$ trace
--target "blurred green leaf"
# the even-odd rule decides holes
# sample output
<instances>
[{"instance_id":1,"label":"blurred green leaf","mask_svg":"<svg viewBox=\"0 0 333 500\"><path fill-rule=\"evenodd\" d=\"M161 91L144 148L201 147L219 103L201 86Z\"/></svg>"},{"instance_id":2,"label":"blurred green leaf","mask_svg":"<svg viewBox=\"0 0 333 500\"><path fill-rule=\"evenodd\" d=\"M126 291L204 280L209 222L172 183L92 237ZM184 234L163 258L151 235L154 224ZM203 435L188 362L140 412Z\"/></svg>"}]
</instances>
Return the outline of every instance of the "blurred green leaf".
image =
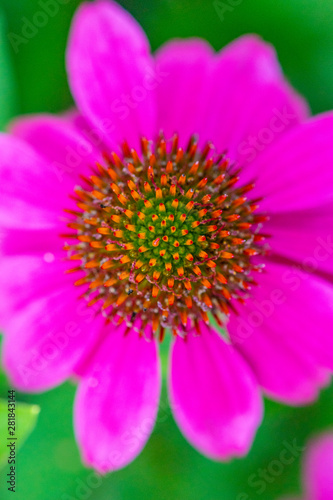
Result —
<instances>
[{"instance_id":1,"label":"blurred green leaf","mask_svg":"<svg viewBox=\"0 0 333 500\"><path fill-rule=\"evenodd\" d=\"M8 35L10 39L9 48L17 78L17 82L20 98L20 113L55 112L68 109L73 103L68 87L65 66L65 53L69 29L72 16L80 0L26 0L0 0L0 4L6 13L8 24ZM45 7L46 3L51 4L51 14L45 14ZM42 18L46 22L39 23Z\"/></svg>"},{"instance_id":2,"label":"blurred green leaf","mask_svg":"<svg viewBox=\"0 0 333 500\"><path fill-rule=\"evenodd\" d=\"M16 450L18 450L23 444L26 439L33 430L36 424L40 408L36 405L32 405L24 403L15 402L15 437L17 438L16 443ZM8 457L8 449L7 445L9 441L5 438L8 436L8 401L0 398L0 435L2 438L0 444L0 467L6 464Z\"/></svg>"},{"instance_id":3,"label":"blurred green leaf","mask_svg":"<svg viewBox=\"0 0 333 500\"><path fill-rule=\"evenodd\" d=\"M3 11L0 8L0 129L3 129L7 122L14 116L18 109L17 102L16 82L14 77L13 70L8 47L7 29L7 25Z\"/></svg>"}]
</instances>

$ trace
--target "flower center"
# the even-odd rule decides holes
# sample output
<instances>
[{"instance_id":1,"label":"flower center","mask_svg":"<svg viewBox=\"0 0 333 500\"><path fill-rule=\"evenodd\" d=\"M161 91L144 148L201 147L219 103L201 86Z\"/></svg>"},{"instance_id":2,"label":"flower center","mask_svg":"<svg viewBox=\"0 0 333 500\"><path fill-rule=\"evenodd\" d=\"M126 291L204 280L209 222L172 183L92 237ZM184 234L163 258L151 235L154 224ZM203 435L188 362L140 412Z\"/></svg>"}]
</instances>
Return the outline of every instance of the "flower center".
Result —
<instances>
[{"instance_id":1,"label":"flower center","mask_svg":"<svg viewBox=\"0 0 333 500\"><path fill-rule=\"evenodd\" d=\"M163 339L165 328L171 328L174 334L184 335L189 324L196 326L201 318L208 323L208 312L222 327L234 300L243 301L249 288L255 283L251 272L262 267L251 262L253 256L264 252L260 244L265 236L259 233L266 216L254 214L260 200L248 200L245 195L253 188L253 184L237 187L239 170L230 165L224 154L216 154L212 145L208 143L201 152L193 135L185 152L179 147L177 134L167 143L162 134L155 144L142 137L140 155L124 143L121 158L114 153L105 157L105 165L97 164L92 176L84 179L89 187L74 189L78 211L66 210L72 217L67 226L77 231L70 235L75 243L65 246L68 259L82 261L72 271L85 271L85 276L74 283L78 286L89 284L89 290L83 294L89 298L89 306L100 302L102 311L108 319L118 324L125 320L130 329L139 317L139 330L143 331L151 323L153 331Z\"/></svg>"}]
</instances>

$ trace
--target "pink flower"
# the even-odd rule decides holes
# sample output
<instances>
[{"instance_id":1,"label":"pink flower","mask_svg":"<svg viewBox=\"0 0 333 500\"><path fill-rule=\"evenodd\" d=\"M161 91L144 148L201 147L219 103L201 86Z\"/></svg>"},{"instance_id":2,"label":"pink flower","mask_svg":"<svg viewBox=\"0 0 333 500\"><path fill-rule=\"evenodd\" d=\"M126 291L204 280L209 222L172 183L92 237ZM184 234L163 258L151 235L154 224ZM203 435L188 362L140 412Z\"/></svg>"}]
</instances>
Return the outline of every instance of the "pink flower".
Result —
<instances>
[{"instance_id":1,"label":"pink flower","mask_svg":"<svg viewBox=\"0 0 333 500\"><path fill-rule=\"evenodd\" d=\"M203 454L219 461L247 454L262 417L261 391L282 402L298 405L312 402L327 382L333 366L332 334L332 245L333 171L331 164L333 137L333 114L308 119L307 106L285 81L272 48L253 35L242 37L217 54L202 40L171 41L151 57L147 39L133 18L114 3L103 0L81 5L74 19L67 56L69 79L78 110L62 117L38 116L20 119L12 126L13 135L1 135L1 153L1 323L6 333L3 349L3 363L15 388L39 392L54 387L75 374L79 384L75 404L75 432L85 463L103 472L123 467L140 453L152 430L157 413L161 381L157 336L162 341L167 327L174 333L170 357L169 393L173 414L184 436ZM213 319L227 328L223 337L212 324Z\"/></svg>"},{"instance_id":2,"label":"pink flower","mask_svg":"<svg viewBox=\"0 0 333 500\"><path fill-rule=\"evenodd\" d=\"M303 480L305 491L304 500L333 500L333 433L326 433L311 442L305 456L303 467Z\"/></svg>"}]
</instances>

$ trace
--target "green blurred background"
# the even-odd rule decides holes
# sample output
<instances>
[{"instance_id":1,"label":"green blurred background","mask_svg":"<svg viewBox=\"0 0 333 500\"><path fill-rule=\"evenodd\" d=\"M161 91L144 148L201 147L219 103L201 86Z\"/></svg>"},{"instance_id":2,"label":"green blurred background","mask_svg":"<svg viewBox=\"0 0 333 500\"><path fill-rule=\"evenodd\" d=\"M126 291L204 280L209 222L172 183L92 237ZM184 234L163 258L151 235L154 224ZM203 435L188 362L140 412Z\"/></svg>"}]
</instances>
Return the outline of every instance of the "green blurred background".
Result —
<instances>
[{"instance_id":1,"label":"green blurred background","mask_svg":"<svg viewBox=\"0 0 333 500\"><path fill-rule=\"evenodd\" d=\"M267 401L265 419L259 431L250 454L244 459L225 464L214 463L201 456L186 443L172 419L164 388L159 418L154 432L142 454L126 469L106 476L98 487L90 487L91 471L81 465L72 430L72 405L75 387L71 382L42 395L17 394L17 400L41 407L38 419L36 407L23 405L20 409L21 430L26 439L19 451L16 500L58 500L91 499L98 500L157 499L226 500L277 499L280 495L300 494L300 456L291 464L279 468L276 462L287 443L305 446L309 437L333 425L333 387L323 391L320 401L310 407L293 409ZM255 32L274 44L285 72L292 84L307 98L314 114L333 108L333 0L252 0L217 2L202 0L125 0L120 2L137 18L147 33L154 50L169 38L195 36L206 38L217 50L242 33ZM50 18L27 43L21 43L16 51L7 34L22 35L22 28L26 20L31 21L40 8L39 0L0 0L0 126L4 127L10 118L20 113L45 112L57 112L71 107L72 101L66 81L64 57L67 36L72 15L80 0L62 1L57 15ZM251 481L259 475L259 470L269 468L265 491L261 495ZM5 475L8 471L4 467L0 472L0 498L11 498L12 493L7 491ZM8 384L2 373L0 379L0 397L7 398ZM0 425L2 445L5 438L5 427ZM217 13L216 3L223 5ZM165 365L167 346L163 353Z\"/></svg>"}]
</instances>

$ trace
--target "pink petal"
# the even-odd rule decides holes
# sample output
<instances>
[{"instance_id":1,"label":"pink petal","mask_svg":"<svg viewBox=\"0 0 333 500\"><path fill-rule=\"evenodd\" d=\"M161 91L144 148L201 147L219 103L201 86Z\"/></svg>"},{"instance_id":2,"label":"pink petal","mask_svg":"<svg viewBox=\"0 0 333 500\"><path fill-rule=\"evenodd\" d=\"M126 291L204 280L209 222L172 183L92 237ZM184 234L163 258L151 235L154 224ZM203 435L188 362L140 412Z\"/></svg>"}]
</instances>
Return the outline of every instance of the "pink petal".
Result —
<instances>
[{"instance_id":1,"label":"pink petal","mask_svg":"<svg viewBox=\"0 0 333 500\"><path fill-rule=\"evenodd\" d=\"M295 266L311 273L320 274L332 281L333 273L333 240L332 236L333 208L333 202L317 208L301 211L278 214L272 214L269 221L265 223L265 232L272 235L269 241L270 248L274 254L288 258L295 262Z\"/></svg>"},{"instance_id":2,"label":"pink petal","mask_svg":"<svg viewBox=\"0 0 333 500\"><path fill-rule=\"evenodd\" d=\"M101 344L78 388L75 405L75 430L77 439L80 446L83 459L87 466L92 466L101 473L122 468L132 461L142 450L152 431L156 420L160 391L160 370L157 349L155 342L148 342L135 331L131 331L128 335L124 336L125 327L115 327L110 325L108 334L103 344Z\"/></svg>"},{"instance_id":3,"label":"pink petal","mask_svg":"<svg viewBox=\"0 0 333 500\"><path fill-rule=\"evenodd\" d=\"M180 135L180 144L185 147L191 135L200 131L202 126L200 109L207 88L209 72L214 64L214 53L209 44L199 39L179 40L168 42L156 53L156 69L161 78L157 87L158 109L158 126L164 131L166 138L170 138L177 131Z\"/></svg>"},{"instance_id":4,"label":"pink petal","mask_svg":"<svg viewBox=\"0 0 333 500\"><path fill-rule=\"evenodd\" d=\"M53 387L65 381L73 372L74 368L92 342L102 325L102 317L95 317L94 310L88 308L84 300L78 300L78 291L72 286L59 286L50 293L46 293L23 305L18 314L14 314L6 326L6 334L3 346L3 365L9 376L12 386L24 391L42 391Z\"/></svg>"},{"instance_id":5,"label":"pink petal","mask_svg":"<svg viewBox=\"0 0 333 500\"><path fill-rule=\"evenodd\" d=\"M102 159L101 152L99 148L101 141L94 133L92 126L86 123L85 134L74 125L72 119L65 117L58 117L44 114L46 115L36 115L20 118L14 121L11 125L11 132L27 142L44 158L47 163L49 174L51 174L53 182L56 182L68 195L72 193L75 185L82 184L82 180L79 175L92 175L91 168Z\"/></svg>"},{"instance_id":6,"label":"pink petal","mask_svg":"<svg viewBox=\"0 0 333 500\"><path fill-rule=\"evenodd\" d=\"M234 349L221 338L218 333L201 323L200 328L202 333L197 337L192 330L185 341L178 337L172 346L170 369L169 390L172 407L175 418L182 432L192 445L205 455L216 460L222 460L229 459L233 456L242 456L248 452L262 417L262 404L256 382L250 369Z\"/></svg>"},{"instance_id":7,"label":"pink petal","mask_svg":"<svg viewBox=\"0 0 333 500\"><path fill-rule=\"evenodd\" d=\"M313 441L310 448L307 452L306 457L303 474L307 492L306 499L309 500L333 500L333 434L326 434Z\"/></svg>"},{"instance_id":8,"label":"pink petal","mask_svg":"<svg viewBox=\"0 0 333 500\"><path fill-rule=\"evenodd\" d=\"M203 141L212 141L220 152L226 150L233 160L238 160L242 166L249 164L260 152L260 148L264 149L288 129L294 127L307 116L307 108L303 101L288 84L284 78L273 48L252 34L240 38L229 45L213 58L208 47L201 41L169 43L157 54L157 66L160 71L165 71L169 74L158 88L159 104L159 128L164 128L170 133L177 129L181 135L188 136L190 132L188 123L192 125L192 133L198 133ZM260 142L257 149L251 146L253 138ZM184 119L187 112L189 120Z\"/></svg>"},{"instance_id":9,"label":"pink petal","mask_svg":"<svg viewBox=\"0 0 333 500\"><path fill-rule=\"evenodd\" d=\"M264 149L287 130L294 127L307 116L308 110L304 102L286 81L284 77L273 47L253 35L246 35L233 42L221 51L212 80L211 100L206 117L207 122L206 135L207 140L212 140L221 148L228 148L229 154L242 165L246 165L253 161L253 149L249 151L252 138L255 137ZM262 133L268 129L268 133ZM268 135L270 136L267 144Z\"/></svg>"},{"instance_id":10,"label":"pink petal","mask_svg":"<svg viewBox=\"0 0 333 500\"><path fill-rule=\"evenodd\" d=\"M260 210L266 210L270 213L288 213L295 210L303 210L333 202L333 170L330 166L333 137L333 113L327 113L316 117L286 133L282 137L261 153L251 167L253 174L257 176L256 183L256 195L265 197L260 203Z\"/></svg>"},{"instance_id":11,"label":"pink petal","mask_svg":"<svg viewBox=\"0 0 333 500\"><path fill-rule=\"evenodd\" d=\"M16 255L2 256L0 263L0 292L1 296L0 307L0 326L4 326L9 322L10 324L31 301L45 297L60 289L67 288L73 293L79 293L73 286L74 281L82 276L64 273L73 266L73 262L66 262L63 260L64 254L59 252L49 251L45 248L38 251L36 249L28 255L24 254L27 247L26 245L21 255Z\"/></svg>"},{"instance_id":12,"label":"pink petal","mask_svg":"<svg viewBox=\"0 0 333 500\"><path fill-rule=\"evenodd\" d=\"M64 208L76 208L75 203L69 198L75 186L83 183L80 175L91 175L91 168L102 156L93 145L73 126L69 120L48 115L37 115L29 117L20 118L11 124L11 130L20 140L7 136L1 137L8 149L8 159L2 158L5 164L2 168L3 184L12 200L5 208L2 223L5 229L0 230L0 247L2 255L45 253L58 253L66 241L58 235L68 232L65 220ZM13 214L12 199L18 208ZM51 206L57 214L49 214Z\"/></svg>"},{"instance_id":13,"label":"pink petal","mask_svg":"<svg viewBox=\"0 0 333 500\"><path fill-rule=\"evenodd\" d=\"M10 255L26 255L41 254L45 255L46 260L49 259L53 260L53 256L54 252L59 252L64 247L65 239L59 236L57 228L47 229L37 229L7 228L0 230L0 248L1 256Z\"/></svg>"},{"instance_id":14,"label":"pink petal","mask_svg":"<svg viewBox=\"0 0 333 500\"><path fill-rule=\"evenodd\" d=\"M90 123L86 118L75 109L68 112L63 116L66 120L66 122L72 126L76 131L81 136L87 141L94 146L99 154L104 153L113 153L109 149L107 144L105 143L103 134L101 134L94 124ZM104 158L102 161L105 162Z\"/></svg>"},{"instance_id":15,"label":"pink petal","mask_svg":"<svg viewBox=\"0 0 333 500\"><path fill-rule=\"evenodd\" d=\"M232 342L249 363L256 375L259 382L270 395L279 400L291 404L306 404L317 398L319 389L329 382L328 371L322 367L333 369L333 340L331 336L333 316L332 304L333 296L332 288L324 281L281 265L267 263L265 273L256 276L259 285L252 288L244 306L236 306L240 316L232 315L228 327Z\"/></svg>"},{"instance_id":16,"label":"pink petal","mask_svg":"<svg viewBox=\"0 0 333 500\"><path fill-rule=\"evenodd\" d=\"M62 211L68 201L67 193L63 190L63 186L55 181L55 176L47 163L29 146L19 139L5 134L0 134L0 148L1 152L0 163L0 182L1 188L0 211L0 226L9 228L42 229L60 227L59 221Z\"/></svg>"},{"instance_id":17,"label":"pink petal","mask_svg":"<svg viewBox=\"0 0 333 500\"><path fill-rule=\"evenodd\" d=\"M91 121L105 138L106 142L113 148L117 147L126 138L131 147L137 147L139 135L147 135L150 139L155 133L155 93L150 81L154 80L153 63L148 42L142 29L128 13L115 3L103 0L92 3L85 3L80 6L74 18L67 56L67 65L71 89L81 113Z\"/></svg>"}]
</instances>

